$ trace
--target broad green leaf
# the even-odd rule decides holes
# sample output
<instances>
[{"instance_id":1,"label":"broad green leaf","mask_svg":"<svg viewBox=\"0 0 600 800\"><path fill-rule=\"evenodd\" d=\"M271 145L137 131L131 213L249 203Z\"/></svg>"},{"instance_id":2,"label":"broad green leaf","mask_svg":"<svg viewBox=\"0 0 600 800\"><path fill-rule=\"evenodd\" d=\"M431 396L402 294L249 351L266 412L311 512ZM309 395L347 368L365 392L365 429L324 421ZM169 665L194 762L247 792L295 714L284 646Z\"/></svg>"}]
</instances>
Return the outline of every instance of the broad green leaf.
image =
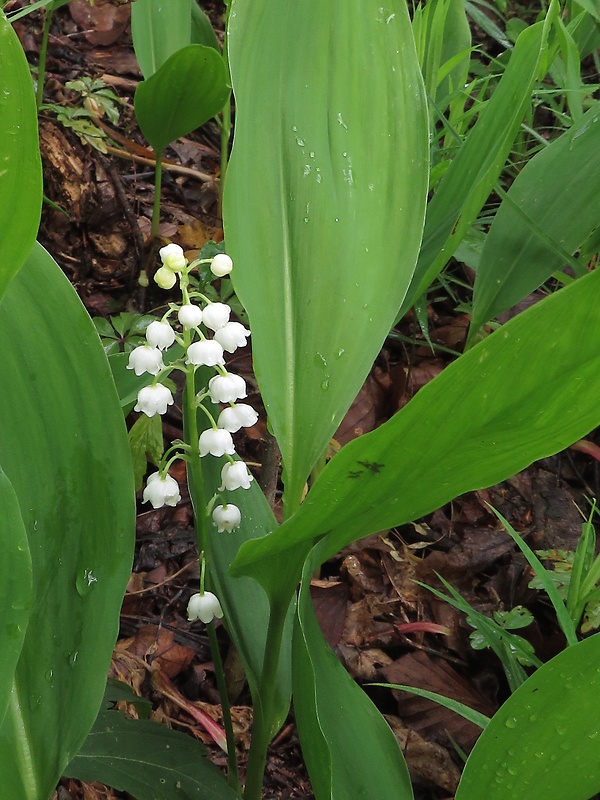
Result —
<instances>
[{"instance_id":1,"label":"broad green leaf","mask_svg":"<svg viewBox=\"0 0 600 800\"><path fill-rule=\"evenodd\" d=\"M390 727L365 693L350 676L328 646L319 627L312 604L309 591L311 576L322 561L321 546L317 546L305 564L294 629L293 652L293 678L295 713L302 751L317 800L354 800L376 798L380 800L412 800L413 796L407 766L398 743Z\"/></svg>"},{"instance_id":2,"label":"broad green leaf","mask_svg":"<svg viewBox=\"0 0 600 800\"><path fill-rule=\"evenodd\" d=\"M131 4L131 18L132 36L135 53L143 75L146 80L155 73L173 54L191 43L192 17L192 0L137 0Z\"/></svg>"},{"instance_id":3,"label":"broad green leaf","mask_svg":"<svg viewBox=\"0 0 600 800\"><path fill-rule=\"evenodd\" d=\"M0 217L3 233L0 237L0 298L28 255L34 243L39 224L42 199L42 176L39 150L36 106L30 70L17 35L0 10L0 127Z\"/></svg>"},{"instance_id":4,"label":"broad green leaf","mask_svg":"<svg viewBox=\"0 0 600 800\"><path fill-rule=\"evenodd\" d=\"M531 99L531 92L537 75L541 51L545 38L545 23L538 23L526 29L519 37L507 67L492 96L481 112L477 121L445 174L428 206L422 247L412 282L402 308L402 314L423 294L453 254L481 210L500 175Z\"/></svg>"},{"instance_id":5,"label":"broad green leaf","mask_svg":"<svg viewBox=\"0 0 600 800\"><path fill-rule=\"evenodd\" d=\"M221 49L214 30L209 19L205 13L197 4L194 0L191 9L192 14L191 21L191 43L203 45L211 47L221 53Z\"/></svg>"},{"instance_id":6,"label":"broad green leaf","mask_svg":"<svg viewBox=\"0 0 600 800\"><path fill-rule=\"evenodd\" d=\"M128 435L133 463L134 475L134 485L136 492L141 488L148 461L158 466L164 451L163 426L160 415L155 415L151 417L141 414L129 431Z\"/></svg>"},{"instance_id":7,"label":"broad green leaf","mask_svg":"<svg viewBox=\"0 0 600 800\"><path fill-rule=\"evenodd\" d=\"M237 293L250 317L255 368L271 424L283 455L287 512L298 504L306 479L358 391L394 319L412 275L422 231L428 168L427 110L405 1L401 0L386 10L378 0L348 0L344 2L256 0L250 3L234 0L230 14L228 47L236 107L236 132L225 190L224 215L226 246L236 265L232 276Z\"/></svg>"},{"instance_id":8,"label":"broad green leaf","mask_svg":"<svg viewBox=\"0 0 600 800\"><path fill-rule=\"evenodd\" d=\"M197 798L201 800L236 800L238 795L228 784L222 772L208 760L206 748L193 737L171 730L165 725L141 719L129 719L117 711L102 710L82 748L64 771L67 776L90 782L98 781L121 791L125 791L139 800L180 800L184 798Z\"/></svg>"},{"instance_id":9,"label":"broad green leaf","mask_svg":"<svg viewBox=\"0 0 600 800\"><path fill-rule=\"evenodd\" d=\"M15 676L9 709L0 730L0 780L4 796L21 800L48 800L62 771L84 741L96 717L104 689L106 674L118 629L120 605L131 567L135 522L132 470L124 422L104 353L90 318L56 263L40 246L35 247L20 273L12 281L0 306L0 340L5 343L0 361L0 417L11 422L0 433L0 462L17 495L31 554L34 592L30 619Z\"/></svg>"},{"instance_id":10,"label":"broad green leaf","mask_svg":"<svg viewBox=\"0 0 600 800\"><path fill-rule=\"evenodd\" d=\"M13 677L23 643L31 609L32 587L31 560L26 532L21 515L18 501L10 482L0 468L0 585L2 589L2 625L0 629L0 674L3 678L0 682L0 725L4 717L10 698Z\"/></svg>"},{"instance_id":11,"label":"broad green leaf","mask_svg":"<svg viewBox=\"0 0 600 800\"><path fill-rule=\"evenodd\" d=\"M297 513L271 535L244 545L234 563L235 573L253 574L267 585L276 578L268 563L286 563L278 554L328 533L331 555L350 542L375 531L417 519L464 492L490 486L518 472L537 459L554 454L579 439L600 423L598 396L600 388L600 271L593 272L516 317L454 362L424 388L387 423L345 446L326 466Z\"/></svg>"},{"instance_id":12,"label":"broad green leaf","mask_svg":"<svg viewBox=\"0 0 600 800\"><path fill-rule=\"evenodd\" d=\"M218 113L223 107L229 96L225 63L220 53L211 47L193 44L177 51L150 77L138 85L134 99L135 113L142 132L155 151L161 153L168 144L198 128Z\"/></svg>"},{"instance_id":13,"label":"broad green leaf","mask_svg":"<svg viewBox=\"0 0 600 800\"><path fill-rule=\"evenodd\" d=\"M600 791L600 763L598 759L598 718L600 711L600 635L596 635L567 649L537 670L503 705L489 723L470 754L456 796L456 800L505 800L509 797L535 800L587 800Z\"/></svg>"},{"instance_id":14,"label":"broad green leaf","mask_svg":"<svg viewBox=\"0 0 600 800\"><path fill-rule=\"evenodd\" d=\"M471 329L473 336L483 324L517 303L546 280L565 263L565 254L570 255L584 242L598 224L598 197L600 193L600 103L597 103L578 123L536 155L525 167L514 182L494 219L484 245L474 287L474 303Z\"/></svg>"}]
</instances>

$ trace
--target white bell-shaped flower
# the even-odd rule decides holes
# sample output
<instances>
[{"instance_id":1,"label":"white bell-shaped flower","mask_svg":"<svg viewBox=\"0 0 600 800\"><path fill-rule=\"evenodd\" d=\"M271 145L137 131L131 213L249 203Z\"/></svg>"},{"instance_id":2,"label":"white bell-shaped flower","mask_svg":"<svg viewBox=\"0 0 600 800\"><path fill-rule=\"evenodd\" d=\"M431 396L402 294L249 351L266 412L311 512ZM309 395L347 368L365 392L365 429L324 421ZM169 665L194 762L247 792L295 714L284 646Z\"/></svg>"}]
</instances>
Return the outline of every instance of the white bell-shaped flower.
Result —
<instances>
[{"instance_id":1,"label":"white bell-shaped flower","mask_svg":"<svg viewBox=\"0 0 600 800\"><path fill-rule=\"evenodd\" d=\"M164 267L174 272L181 272L187 265L187 261L184 255L183 249L178 245L174 243L170 243L159 250L159 255Z\"/></svg>"},{"instance_id":2,"label":"white bell-shaped flower","mask_svg":"<svg viewBox=\"0 0 600 800\"><path fill-rule=\"evenodd\" d=\"M240 526L241 522L241 514L240 510L237 506L228 503L226 506L219 505L214 508L212 515L213 521L217 528L217 532L231 532Z\"/></svg>"},{"instance_id":3,"label":"white bell-shaped flower","mask_svg":"<svg viewBox=\"0 0 600 800\"><path fill-rule=\"evenodd\" d=\"M210 592L193 594L188 603L187 612L188 621L200 620L205 624L212 622L214 618L221 619L223 616L223 611L217 596Z\"/></svg>"},{"instance_id":4,"label":"white bell-shaped flower","mask_svg":"<svg viewBox=\"0 0 600 800\"><path fill-rule=\"evenodd\" d=\"M170 390L165 385L159 384L143 387L138 393L137 402L133 409L144 413L151 418L156 414L165 414L168 406L173 404L174 401Z\"/></svg>"},{"instance_id":5,"label":"white bell-shaped flower","mask_svg":"<svg viewBox=\"0 0 600 800\"><path fill-rule=\"evenodd\" d=\"M231 433L223 429L213 429L211 428L204 431L200 434L199 441L200 456L203 457L209 454L219 457L226 454L231 455L235 454L235 449L232 438Z\"/></svg>"},{"instance_id":6,"label":"white bell-shaped flower","mask_svg":"<svg viewBox=\"0 0 600 800\"><path fill-rule=\"evenodd\" d=\"M221 345L226 352L233 353L239 347L245 346L247 342L247 337L250 336L250 331L244 327L240 322L229 322L215 331L214 337Z\"/></svg>"},{"instance_id":7,"label":"white bell-shaped flower","mask_svg":"<svg viewBox=\"0 0 600 800\"><path fill-rule=\"evenodd\" d=\"M217 423L218 427L222 428L231 433L235 433L243 427L252 427L258 420L258 414L251 406L242 403L224 409L219 416Z\"/></svg>"},{"instance_id":8,"label":"white bell-shaped flower","mask_svg":"<svg viewBox=\"0 0 600 800\"><path fill-rule=\"evenodd\" d=\"M216 302L207 305L203 311L203 322L207 328L215 331L223 327L228 323L231 312L231 308L227 304Z\"/></svg>"},{"instance_id":9,"label":"white bell-shaped flower","mask_svg":"<svg viewBox=\"0 0 600 800\"><path fill-rule=\"evenodd\" d=\"M198 327L202 321L202 309L198 306L191 304L185 304L178 310L178 319L183 327L189 329Z\"/></svg>"},{"instance_id":10,"label":"white bell-shaped flower","mask_svg":"<svg viewBox=\"0 0 600 800\"><path fill-rule=\"evenodd\" d=\"M138 377L145 373L156 375L164 368L162 354L159 349L148 344L140 346L131 351L128 362L127 369L133 369Z\"/></svg>"},{"instance_id":11,"label":"white bell-shaped flower","mask_svg":"<svg viewBox=\"0 0 600 800\"><path fill-rule=\"evenodd\" d=\"M163 477L160 473L156 472L148 477L146 486L143 493L143 503L150 502L155 509L165 506L175 506L181 499L178 482L168 474Z\"/></svg>"},{"instance_id":12,"label":"white bell-shaped flower","mask_svg":"<svg viewBox=\"0 0 600 800\"><path fill-rule=\"evenodd\" d=\"M212 402L217 403L221 402L228 403L247 396L246 387L246 383L242 377L231 373L227 373L224 375L218 375L211 378L208 384L208 389Z\"/></svg>"},{"instance_id":13,"label":"white bell-shaped flower","mask_svg":"<svg viewBox=\"0 0 600 800\"><path fill-rule=\"evenodd\" d=\"M146 329L146 338L150 346L160 350L164 350L171 346L175 341L175 332L169 323L165 321L152 321Z\"/></svg>"},{"instance_id":14,"label":"white bell-shaped flower","mask_svg":"<svg viewBox=\"0 0 600 800\"><path fill-rule=\"evenodd\" d=\"M233 268L233 261L227 254L219 253L213 259L210 268L212 273L217 277L223 277L226 275L230 274Z\"/></svg>"},{"instance_id":15,"label":"white bell-shaped flower","mask_svg":"<svg viewBox=\"0 0 600 800\"><path fill-rule=\"evenodd\" d=\"M176 282L176 273L173 271L165 267L161 267L156 272L154 276L154 280L159 287L165 290L169 290L173 288Z\"/></svg>"},{"instance_id":16,"label":"white bell-shaped flower","mask_svg":"<svg viewBox=\"0 0 600 800\"><path fill-rule=\"evenodd\" d=\"M213 340L203 340L192 343L188 348L186 363L198 366L212 366L224 364L223 349L219 343Z\"/></svg>"},{"instance_id":17,"label":"white bell-shaped flower","mask_svg":"<svg viewBox=\"0 0 600 800\"><path fill-rule=\"evenodd\" d=\"M245 463L241 461L236 461L233 463L228 463L224 465L221 471L222 486L218 489L220 491L228 490L233 491L239 488L249 489L250 485L254 478L249 472Z\"/></svg>"}]
</instances>

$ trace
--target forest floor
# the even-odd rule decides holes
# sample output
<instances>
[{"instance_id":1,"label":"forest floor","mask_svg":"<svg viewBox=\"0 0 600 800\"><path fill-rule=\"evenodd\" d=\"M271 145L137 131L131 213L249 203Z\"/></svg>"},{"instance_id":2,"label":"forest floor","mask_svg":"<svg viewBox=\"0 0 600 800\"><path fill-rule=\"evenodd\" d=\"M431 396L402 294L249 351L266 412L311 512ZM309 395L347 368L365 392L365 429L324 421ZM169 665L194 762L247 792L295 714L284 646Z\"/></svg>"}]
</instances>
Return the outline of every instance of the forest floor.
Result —
<instances>
[{"instance_id":1,"label":"forest floor","mask_svg":"<svg viewBox=\"0 0 600 800\"><path fill-rule=\"evenodd\" d=\"M536 464L502 485L464 496L416 523L367 537L328 562L313 586L314 605L325 636L351 675L362 684L377 682L408 684L450 696L490 716L510 694L501 664L490 651L471 648L466 617L414 582L440 587L438 572L475 608L488 616L523 605L533 613L535 622L518 632L530 641L542 662L557 654L565 644L546 597L531 587L531 570L486 504L495 506L535 550L574 551L578 542L588 498L600 496L599 464L583 453L568 451ZM75 0L55 13L50 36L44 100L47 106L39 116L46 196L40 238L72 282L92 317L158 313L165 293L138 285L140 269L156 270L156 246L151 247L154 159L135 124L132 96L141 77L132 48L128 5ZM220 709L204 627L185 618L186 601L199 577L189 498L176 507L151 510L139 505L136 556L122 611L120 637L114 652L112 674L152 701L155 719L199 738L211 751L214 762L224 765L226 759L192 714L196 706L218 719ZM430 348L410 314L392 332L334 439L340 445L379 426L452 361L463 345L469 319L448 292L439 291L428 306ZM446 800L453 796L460 774L460 754L470 752L479 729L455 714L416 696L365 686L401 741L420 800ZM220 136L216 124L211 123L169 148L163 182L161 242L175 241L191 254L210 240L221 241L223 234L217 208ZM65 84L85 77L102 80L120 99L118 120L100 119L103 153L59 121L57 109L80 104L79 96ZM266 798L312 798L291 715L269 751ZM109 788L64 779L56 791L56 800L96 800L129 797ZM247 752L251 719L249 693L243 683L235 688L233 714L241 762ZM38 12L14 24L31 65L38 62L43 16ZM241 453L261 464L267 437L264 411L256 390L251 403L262 411L259 424L247 432ZM168 441L182 436L180 412L176 408L164 417ZM236 353L236 369L255 387L249 349ZM222 31L222 6L211 2L202 4L218 31ZM458 264L455 270L467 284L471 276ZM227 654L227 637L221 628L222 653Z\"/></svg>"}]
</instances>

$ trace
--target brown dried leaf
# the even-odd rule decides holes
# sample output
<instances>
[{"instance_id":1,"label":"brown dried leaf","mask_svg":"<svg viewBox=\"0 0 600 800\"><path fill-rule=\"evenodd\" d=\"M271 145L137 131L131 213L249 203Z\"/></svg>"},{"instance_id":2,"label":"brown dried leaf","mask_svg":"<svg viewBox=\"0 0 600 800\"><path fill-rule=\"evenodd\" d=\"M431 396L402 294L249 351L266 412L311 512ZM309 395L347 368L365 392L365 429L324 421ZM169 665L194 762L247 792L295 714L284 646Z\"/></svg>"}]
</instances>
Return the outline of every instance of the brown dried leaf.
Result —
<instances>
[{"instance_id":1,"label":"brown dried leaf","mask_svg":"<svg viewBox=\"0 0 600 800\"><path fill-rule=\"evenodd\" d=\"M108 46L117 41L127 26L130 18L130 4L114 4L107 0L96 0L92 6L87 0L72 0L69 5L71 15L74 21L83 29L85 38L93 45Z\"/></svg>"}]
</instances>

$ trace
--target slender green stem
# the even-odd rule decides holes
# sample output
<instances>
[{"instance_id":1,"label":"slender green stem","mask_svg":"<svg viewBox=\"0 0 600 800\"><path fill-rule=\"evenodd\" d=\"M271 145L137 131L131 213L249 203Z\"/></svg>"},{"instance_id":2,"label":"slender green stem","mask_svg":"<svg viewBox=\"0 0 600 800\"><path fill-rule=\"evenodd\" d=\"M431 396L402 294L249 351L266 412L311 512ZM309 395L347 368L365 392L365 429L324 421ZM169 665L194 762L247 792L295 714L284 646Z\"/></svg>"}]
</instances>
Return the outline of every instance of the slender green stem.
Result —
<instances>
[{"instance_id":1,"label":"slender green stem","mask_svg":"<svg viewBox=\"0 0 600 800\"><path fill-rule=\"evenodd\" d=\"M228 784L241 796L241 790L237 765L235 742L231 714L224 669L218 644L214 622L210 622L207 626L211 651L223 715L223 720L226 736L228 755Z\"/></svg>"},{"instance_id":2,"label":"slender green stem","mask_svg":"<svg viewBox=\"0 0 600 800\"><path fill-rule=\"evenodd\" d=\"M38 76L36 96L36 106L39 109L43 101L43 93L45 81L47 50L50 30L54 9L53 4L45 9L45 18L40 49L38 68Z\"/></svg>"},{"instance_id":3,"label":"slender green stem","mask_svg":"<svg viewBox=\"0 0 600 800\"><path fill-rule=\"evenodd\" d=\"M258 693L259 697L254 697L254 719L244 795L244 800L261 800L268 746L271 740L274 722L274 707L277 671L279 664L281 646L288 605L276 601L272 606L265 647L265 655Z\"/></svg>"},{"instance_id":4,"label":"slender green stem","mask_svg":"<svg viewBox=\"0 0 600 800\"><path fill-rule=\"evenodd\" d=\"M198 548L199 552L203 553L210 573L211 558L208 531L204 485L198 442L199 437L198 430L194 371L191 366L186 375L184 398L184 438L190 449L187 465L188 475L188 485L194 513ZM208 629L211 652L221 701L228 748L228 781L234 789L239 790L239 782L232 722L222 662L213 625L209 624ZM191 341L192 333L187 328L184 332L184 345L187 349Z\"/></svg>"},{"instance_id":5,"label":"slender green stem","mask_svg":"<svg viewBox=\"0 0 600 800\"><path fill-rule=\"evenodd\" d=\"M163 151L156 151L155 184L154 199L151 229L151 233L153 237L157 237L159 232L160 217L161 195L162 171L162 163Z\"/></svg>"}]
</instances>

